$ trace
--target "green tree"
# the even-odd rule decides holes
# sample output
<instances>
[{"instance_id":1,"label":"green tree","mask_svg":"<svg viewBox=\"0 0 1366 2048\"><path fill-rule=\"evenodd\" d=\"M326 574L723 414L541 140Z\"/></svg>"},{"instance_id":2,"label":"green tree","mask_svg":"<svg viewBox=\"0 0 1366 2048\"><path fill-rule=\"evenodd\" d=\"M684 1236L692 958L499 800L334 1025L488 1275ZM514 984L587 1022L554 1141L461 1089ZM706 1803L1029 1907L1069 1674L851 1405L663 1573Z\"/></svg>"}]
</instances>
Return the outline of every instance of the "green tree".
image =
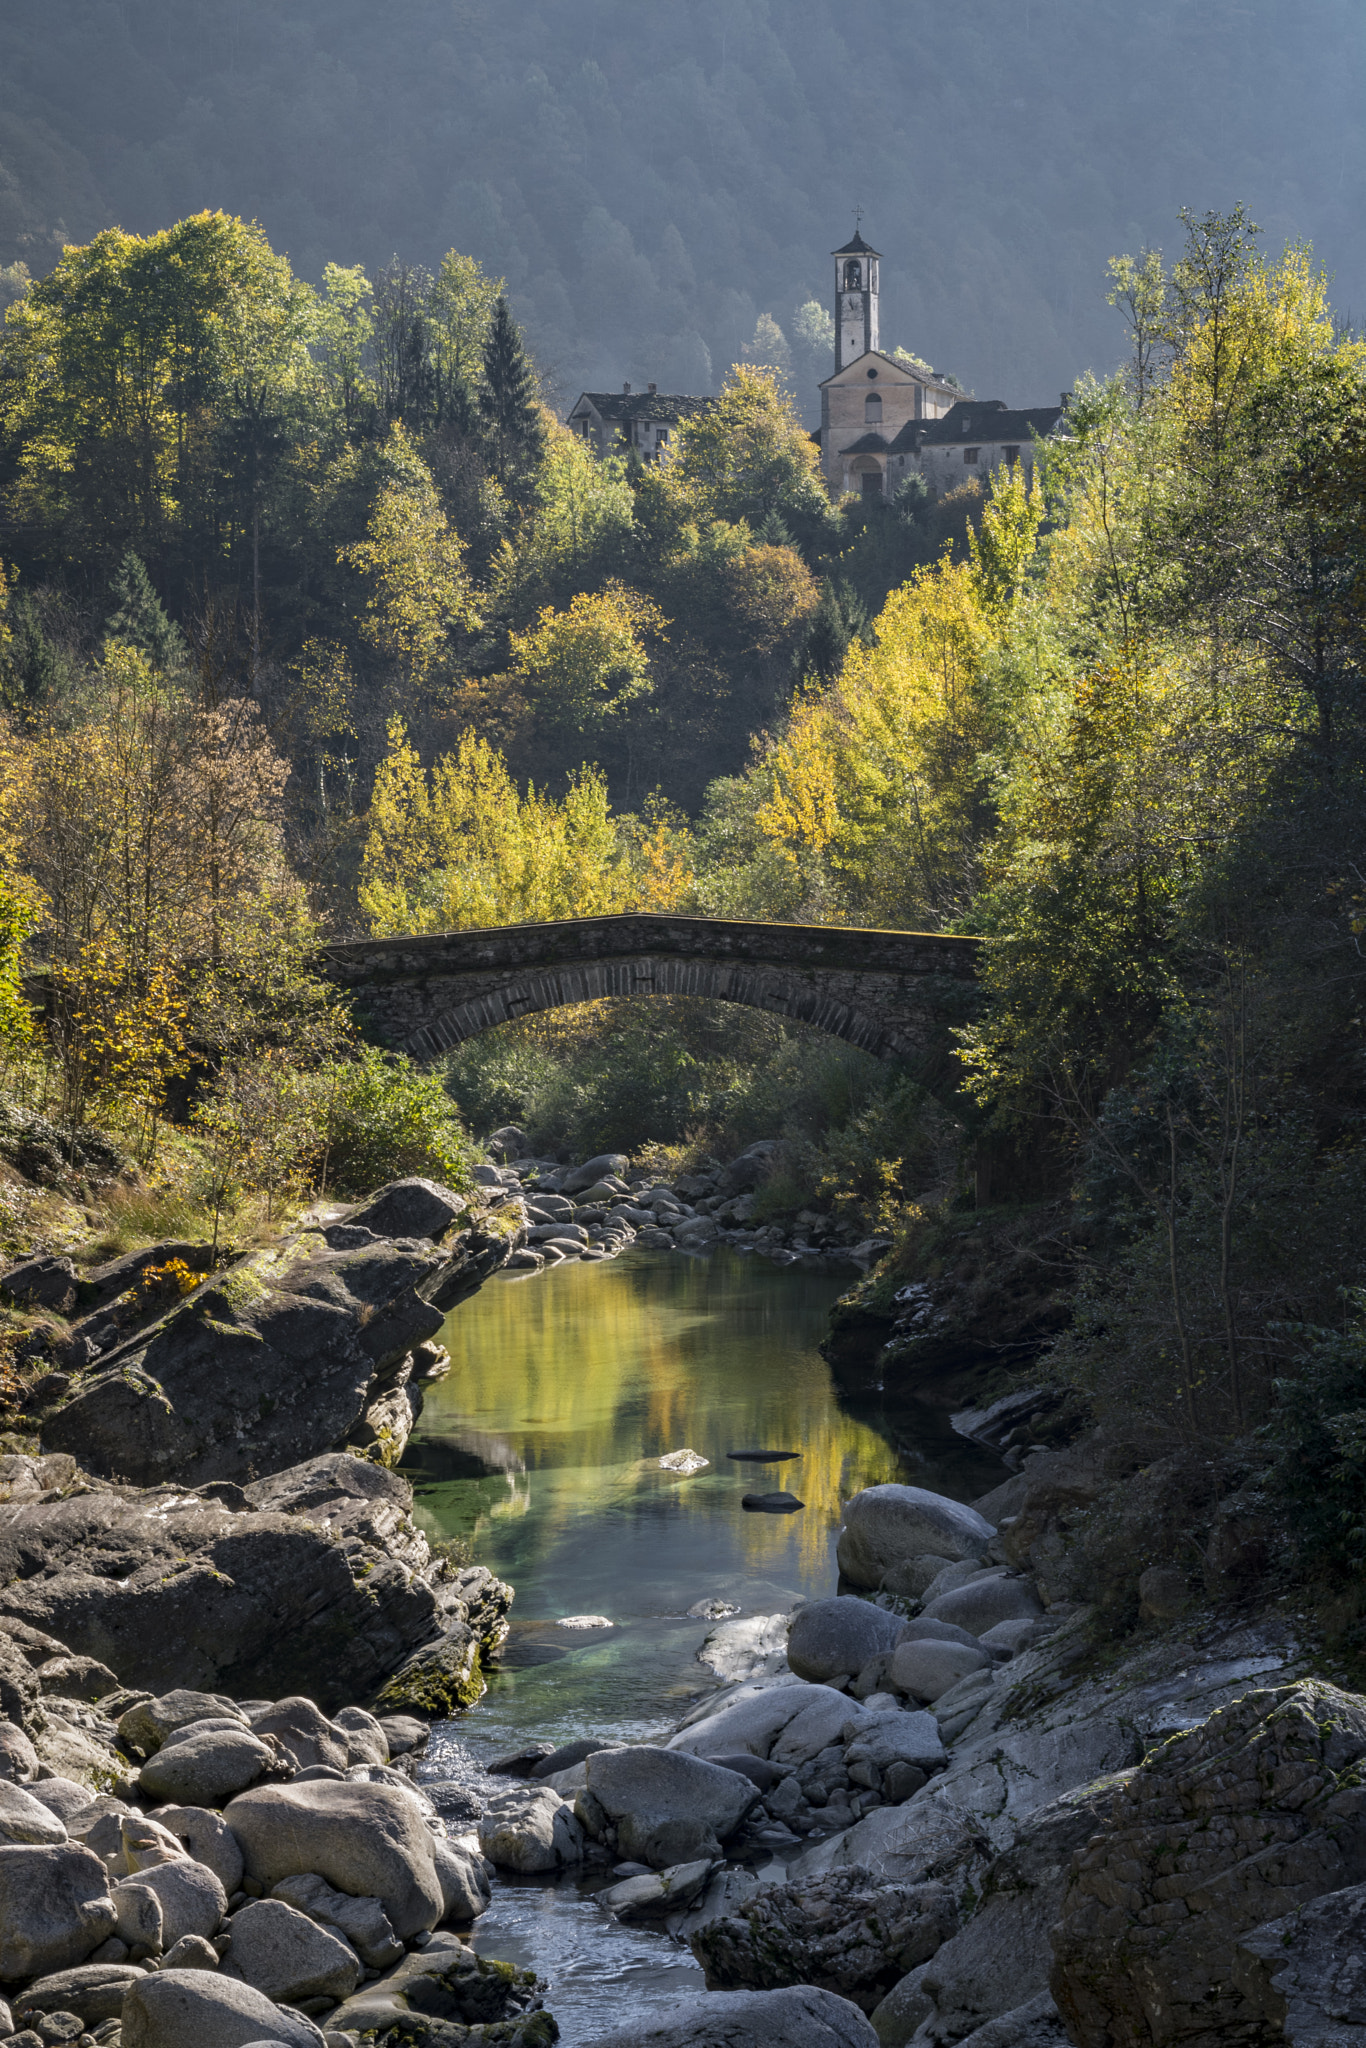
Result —
<instances>
[{"instance_id":1,"label":"green tree","mask_svg":"<svg viewBox=\"0 0 1366 2048\"><path fill-rule=\"evenodd\" d=\"M106 620L106 637L132 647L144 654L153 667L167 673L183 665L186 655L185 641L178 627L165 613L142 559L129 548L112 582L110 594L116 605Z\"/></svg>"},{"instance_id":2,"label":"green tree","mask_svg":"<svg viewBox=\"0 0 1366 2048\"><path fill-rule=\"evenodd\" d=\"M545 436L535 372L504 294L498 296L482 354L482 380L478 395L478 409L490 447L494 472L501 484L522 481L534 470L543 450Z\"/></svg>"},{"instance_id":3,"label":"green tree","mask_svg":"<svg viewBox=\"0 0 1366 2048\"><path fill-rule=\"evenodd\" d=\"M1137 259L1126 255L1109 260L1111 287L1107 302L1123 310L1130 333L1132 355L1130 368L1135 404L1141 409L1157 380L1161 358L1169 337L1169 288L1160 250L1143 249Z\"/></svg>"},{"instance_id":4,"label":"green tree","mask_svg":"<svg viewBox=\"0 0 1366 2048\"><path fill-rule=\"evenodd\" d=\"M716 520L758 522L775 511L799 531L824 521L828 504L818 478L815 449L773 371L742 363L735 367L715 404L681 424L670 473L698 510Z\"/></svg>"},{"instance_id":5,"label":"green tree","mask_svg":"<svg viewBox=\"0 0 1366 2048\"><path fill-rule=\"evenodd\" d=\"M220 431L230 416L262 420L276 417L289 396L312 379L313 296L257 228L221 213L203 213L144 239L110 228L83 247L66 249L52 271L11 307L0 335L0 424L15 454L7 496L10 513L45 534L51 566L122 554L129 547L158 565L173 557L185 574L251 536L254 487L223 505Z\"/></svg>"},{"instance_id":6,"label":"green tree","mask_svg":"<svg viewBox=\"0 0 1366 2048\"><path fill-rule=\"evenodd\" d=\"M432 338L434 415L436 426L451 424L468 433L473 425L480 374L496 308L504 293L503 279L490 277L474 259L451 249L443 258L427 295Z\"/></svg>"},{"instance_id":7,"label":"green tree","mask_svg":"<svg viewBox=\"0 0 1366 2048\"><path fill-rule=\"evenodd\" d=\"M384 449L385 474L368 520L366 538L341 550L339 558L361 573L367 586L366 613L361 634L419 685L431 681L451 653L453 633L477 627L478 621L459 537L451 528L430 473L400 421L393 426Z\"/></svg>"},{"instance_id":8,"label":"green tree","mask_svg":"<svg viewBox=\"0 0 1366 2048\"><path fill-rule=\"evenodd\" d=\"M324 289L317 317L314 348L329 398L347 434L354 432L374 399L366 365L373 328L373 287L360 266L345 268L329 262L323 271Z\"/></svg>"}]
</instances>

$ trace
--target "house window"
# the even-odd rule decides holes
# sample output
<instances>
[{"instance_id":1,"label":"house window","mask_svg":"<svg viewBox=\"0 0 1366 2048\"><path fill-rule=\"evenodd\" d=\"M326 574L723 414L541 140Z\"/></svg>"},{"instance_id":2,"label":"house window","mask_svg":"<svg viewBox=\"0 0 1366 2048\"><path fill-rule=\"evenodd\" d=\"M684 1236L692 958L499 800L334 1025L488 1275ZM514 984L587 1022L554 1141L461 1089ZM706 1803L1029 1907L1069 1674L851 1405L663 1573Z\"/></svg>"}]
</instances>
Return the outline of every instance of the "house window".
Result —
<instances>
[{"instance_id":1,"label":"house window","mask_svg":"<svg viewBox=\"0 0 1366 2048\"><path fill-rule=\"evenodd\" d=\"M1004 454L1006 462L1011 465L1018 463L1020 456L1020 444L1014 444L1005 446Z\"/></svg>"},{"instance_id":2,"label":"house window","mask_svg":"<svg viewBox=\"0 0 1366 2048\"><path fill-rule=\"evenodd\" d=\"M978 464L980 452L979 447L969 447L964 449L963 456L965 464Z\"/></svg>"},{"instance_id":3,"label":"house window","mask_svg":"<svg viewBox=\"0 0 1366 2048\"><path fill-rule=\"evenodd\" d=\"M662 427L658 429L657 438L658 442L662 445L668 443L670 437L668 428Z\"/></svg>"},{"instance_id":4,"label":"house window","mask_svg":"<svg viewBox=\"0 0 1366 2048\"><path fill-rule=\"evenodd\" d=\"M881 423L882 417L882 394L873 392L866 395L865 400L865 424Z\"/></svg>"}]
</instances>

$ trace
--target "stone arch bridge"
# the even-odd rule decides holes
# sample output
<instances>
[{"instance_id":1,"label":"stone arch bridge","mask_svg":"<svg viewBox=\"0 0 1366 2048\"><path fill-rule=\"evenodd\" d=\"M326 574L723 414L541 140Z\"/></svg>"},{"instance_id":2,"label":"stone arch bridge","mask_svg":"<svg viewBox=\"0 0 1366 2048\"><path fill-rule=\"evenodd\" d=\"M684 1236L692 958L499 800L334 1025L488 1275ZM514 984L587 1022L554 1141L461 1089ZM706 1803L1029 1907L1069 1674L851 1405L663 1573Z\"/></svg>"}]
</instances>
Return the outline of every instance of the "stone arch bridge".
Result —
<instances>
[{"instance_id":1,"label":"stone arch bridge","mask_svg":"<svg viewBox=\"0 0 1366 2048\"><path fill-rule=\"evenodd\" d=\"M490 1028L540 1011L610 996L691 995L733 1002L812 1024L883 1058L937 1065L946 1047L949 1026L974 1014L978 939L817 925L748 922L629 912L622 915L333 944L324 950L324 971L356 1001L380 1037L418 1060L429 1060Z\"/></svg>"}]
</instances>

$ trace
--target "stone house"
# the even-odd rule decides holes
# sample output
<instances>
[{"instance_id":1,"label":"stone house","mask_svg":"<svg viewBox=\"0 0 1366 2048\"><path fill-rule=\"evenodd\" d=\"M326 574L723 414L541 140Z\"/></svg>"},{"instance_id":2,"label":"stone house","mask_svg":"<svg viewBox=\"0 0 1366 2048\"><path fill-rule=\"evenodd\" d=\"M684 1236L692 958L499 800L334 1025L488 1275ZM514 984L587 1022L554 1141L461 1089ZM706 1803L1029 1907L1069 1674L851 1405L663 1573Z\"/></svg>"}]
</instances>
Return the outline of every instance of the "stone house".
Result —
<instances>
[{"instance_id":1,"label":"stone house","mask_svg":"<svg viewBox=\"0 0 1366 2048\"><path fill-rule=\"evenodd\" d=\"M1061 405L1011 410L1000 400L957 400L942 418L923 424L911 423L888 445L884 489L893 495L908 475L918 473L925 477L935 497L942 497L975 476L985 482L990 471L1002 464L1021 464L1027 481L1031 481L1039 442L1055 433L1066 416L1066 394Z\"/></svg>"},{"instance_id":2,"label":"stone house","mask_svg":"<svg viewBox=\"0 0 1366 2048\"><path fill-rule=\"evenodd\" d=\"M630 383L625 383L621 393L583 392L569 412L566 422L571 431L578 433L599 456L633 450L646 463L667 459L673 433L681 421L709 410L714 401L707 397L660 393L652 382L644 393L633 393Z\"/></svg>"}]
</instances>

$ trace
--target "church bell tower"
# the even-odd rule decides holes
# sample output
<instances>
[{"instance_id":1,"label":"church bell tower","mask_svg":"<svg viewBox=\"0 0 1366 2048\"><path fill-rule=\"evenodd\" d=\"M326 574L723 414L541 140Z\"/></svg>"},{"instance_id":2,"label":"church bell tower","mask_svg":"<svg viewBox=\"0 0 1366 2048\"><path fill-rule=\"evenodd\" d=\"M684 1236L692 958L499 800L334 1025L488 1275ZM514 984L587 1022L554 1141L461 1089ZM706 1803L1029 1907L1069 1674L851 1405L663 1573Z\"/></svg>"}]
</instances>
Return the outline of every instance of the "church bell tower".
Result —
<instances>
[{"instance_id":1,"label":"church bell tower","mask_svg":"<svg viewBox=\"0 0 1366 2048\"><path fill-rule=\"evenodd\" d=\"M836 263L835 327L836 331L836 371L842 370L861 356L879 347L878 307L879 303L879 253L868 245L857 228L853 240L833 253Z\"/></svg>"}]
</instances>

